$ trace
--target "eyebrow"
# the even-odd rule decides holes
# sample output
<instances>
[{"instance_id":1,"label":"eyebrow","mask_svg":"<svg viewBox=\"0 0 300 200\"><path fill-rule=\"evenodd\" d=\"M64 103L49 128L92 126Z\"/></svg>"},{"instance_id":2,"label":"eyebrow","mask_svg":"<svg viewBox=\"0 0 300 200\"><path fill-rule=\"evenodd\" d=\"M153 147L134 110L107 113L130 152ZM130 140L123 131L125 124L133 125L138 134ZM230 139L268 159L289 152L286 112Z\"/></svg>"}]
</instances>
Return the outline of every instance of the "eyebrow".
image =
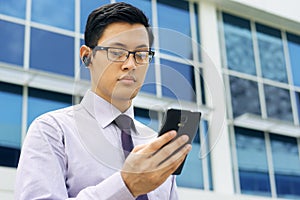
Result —
<instances>
[{"instance_id":1,"label":"eyebrow","mask_svg":"<svg viewBox=\"0 0 300 200\"><path fill-rule=\"evenodd\" d=\"M112 43L111 45L116 46L118 46L125 49L127 48L127 45L123 44L124 43L114 42L116 43ZM145 48L149 48L149 46L145 44L142 44L137 46L136 45L135 49L143 48L147 47Z\"/></svg>"}]
</instances>

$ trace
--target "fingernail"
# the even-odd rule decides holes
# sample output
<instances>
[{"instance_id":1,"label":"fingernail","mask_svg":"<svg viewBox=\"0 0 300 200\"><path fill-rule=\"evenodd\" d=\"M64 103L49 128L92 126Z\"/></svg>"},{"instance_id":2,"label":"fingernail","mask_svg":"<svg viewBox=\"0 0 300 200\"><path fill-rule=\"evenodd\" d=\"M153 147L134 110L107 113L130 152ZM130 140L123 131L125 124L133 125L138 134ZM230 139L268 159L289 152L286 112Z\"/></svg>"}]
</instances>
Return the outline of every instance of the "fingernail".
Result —
<instances>
[{"instance_id":1,"label":"fingernail","mask_svg":"<svg viewBox=\"0 0 300 200\"><path fill-rule=\"evenodd\" d=\"M181 140L185 142L188 141L189 137L187 135L183 135L182 137L181 135Z\"/></svg>"},{"instance_id":2,"label":"fingernail","mask_svg":"<svg viewBox=\"0 0 300 200\"><path fill-rule=\"evenodd\" d=\"M190 144L188 144L184 147L189 151L192 149L192 145Z\"/></svg>"}]
</instances>

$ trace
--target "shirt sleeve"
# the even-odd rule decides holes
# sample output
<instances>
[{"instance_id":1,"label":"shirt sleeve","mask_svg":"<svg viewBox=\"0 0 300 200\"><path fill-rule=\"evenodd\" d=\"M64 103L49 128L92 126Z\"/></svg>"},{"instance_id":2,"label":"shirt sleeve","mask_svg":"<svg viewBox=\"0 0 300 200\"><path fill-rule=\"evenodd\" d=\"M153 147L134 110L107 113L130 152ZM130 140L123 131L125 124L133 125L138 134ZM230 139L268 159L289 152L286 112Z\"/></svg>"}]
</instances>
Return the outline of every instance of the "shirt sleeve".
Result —
<instances>
[{"instance_id":1,"label":"shirt sleeve","mask_svg":"<svg viewBox=\"0 0 300 200\"><path fill-rule=\"evenodd\" d=\"M67 178L66 172L67 168L67 155L65 155L64 142L64 136L62 131L54 120L45 120L45 117L35 120L30 127L23 145L17 171L15 190L15 200L32 200L39 199L58 200L73 199L84 200L88 199L93 200L113 200L115 199L134 200L134 198L122 180L120 172L117 172L100 183L96 185L85 188L78 193L77 197L69 199L66 182Z\"/></svg>"}]
</instances>

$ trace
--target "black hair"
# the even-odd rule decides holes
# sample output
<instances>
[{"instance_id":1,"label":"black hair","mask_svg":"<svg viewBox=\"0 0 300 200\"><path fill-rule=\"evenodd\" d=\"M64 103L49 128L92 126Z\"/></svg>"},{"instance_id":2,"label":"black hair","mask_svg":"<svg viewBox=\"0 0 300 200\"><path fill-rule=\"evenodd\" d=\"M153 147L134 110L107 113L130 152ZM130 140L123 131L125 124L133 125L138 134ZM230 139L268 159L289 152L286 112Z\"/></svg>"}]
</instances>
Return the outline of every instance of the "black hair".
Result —
<instances>
[{"instance_id":1,"label":"black hair","mask_svg":"<svg viewBox=\"0 0 300 200\"><path fill-rule=\"evenodd\" d=\"M148 19L143 12L139 9L129 4L123 2L114 3L105 5L98 8L91 12L88 17L85 29L85 33L84 40L85 38L85 43L88 47L93 48L96 46L98 41L101 37L106 27L110 24L116 22L126 22L132 24L138 23L144 25L147 30L149 38L149 45L151 48L153 41L153 35Z\"/></svg>"}]
</instances>

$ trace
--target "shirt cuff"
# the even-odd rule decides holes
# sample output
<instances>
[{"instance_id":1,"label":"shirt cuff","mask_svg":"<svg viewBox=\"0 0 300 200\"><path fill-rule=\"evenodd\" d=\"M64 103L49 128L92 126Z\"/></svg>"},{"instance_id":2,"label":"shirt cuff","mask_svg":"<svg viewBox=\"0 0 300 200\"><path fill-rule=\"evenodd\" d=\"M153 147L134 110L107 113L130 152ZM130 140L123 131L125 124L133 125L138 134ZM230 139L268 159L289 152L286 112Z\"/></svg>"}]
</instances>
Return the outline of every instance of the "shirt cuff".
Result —
<instances>
[{"instance_id":1,"label":"shirt cuff","mask_svg":"<svg viewBox=\"0 0 300 200\"><path fill-rule=\"evenodd\" d=\"M99 190L97 190L98 195L100 196L104 196L108 199L114 199L131 200L135 200L134 196L131 193L124 182L121 176L121 172L117 172L99 184L98 186L100 186Z\"/></svg>"}]
</instances>

